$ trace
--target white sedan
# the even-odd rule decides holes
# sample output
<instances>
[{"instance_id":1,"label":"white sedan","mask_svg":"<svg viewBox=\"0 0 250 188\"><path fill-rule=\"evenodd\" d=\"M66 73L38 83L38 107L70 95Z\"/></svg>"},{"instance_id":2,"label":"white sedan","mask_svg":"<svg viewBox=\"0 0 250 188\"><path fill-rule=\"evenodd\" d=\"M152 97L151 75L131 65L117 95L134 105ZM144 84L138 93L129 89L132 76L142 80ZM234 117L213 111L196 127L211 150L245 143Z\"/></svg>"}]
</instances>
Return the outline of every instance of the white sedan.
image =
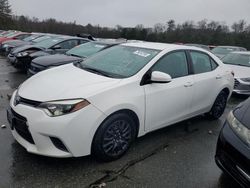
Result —
<instances>
[{"instance_id":1,"label":"white sedan","mask_svg":"<svg viewBox=\"0 0 250 188\"><path fill-rule=\"evenodd\" d=\"M230 67L233 71L235 75L234 77L235 77L234 93L248 95L250 95L250 52L232 52L224 57L223 59L222 57L222 61Z\"/></svg>"},{"instance_id":2,"label":"white sedan","mask_svg":"<svg viewBox=\"0 0 250 188\"><path fill-rule=\"evenodd\" d=\"M117 159L126 152L134 139L150 132L201 114L205 113L214 118L218 118L223 114L227 101L233 90L234 80L231 70L219 60L216 56L209 52L195 47L167 44L143 42L145 43L127 43L107 49L84 61L55 68L40 73L25 81L13 95L8 112L8 117L14 138L29 152L41 155L56 157L76 157L92 154L98 158L107 161Z\"/></svg>"}]
</instances>

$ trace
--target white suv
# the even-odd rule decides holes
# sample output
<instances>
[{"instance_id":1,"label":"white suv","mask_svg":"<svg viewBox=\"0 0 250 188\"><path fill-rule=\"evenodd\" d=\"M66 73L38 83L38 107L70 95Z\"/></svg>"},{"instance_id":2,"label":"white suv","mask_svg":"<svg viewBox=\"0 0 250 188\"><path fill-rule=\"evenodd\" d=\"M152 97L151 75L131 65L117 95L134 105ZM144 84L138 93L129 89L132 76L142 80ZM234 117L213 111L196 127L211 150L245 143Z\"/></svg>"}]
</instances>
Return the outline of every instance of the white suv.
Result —
<instances>
[{"instance_id":1,"label":"white suv","mask_svg":"<svg viewBox=\"0 0 250 188\"><path fill-rule=\"evenodd\" d=\"M213 54L200 48L168 44L143 42L145 43L129 43L116 46L98 53L84 61L55 68L42 72L25 81L14 94L10 102L11 107L8 111L8 116L14 138L31 153L55 157L76 157L92 154L103 160L113 160L122 156L128 149L134 139L147 133L189 118L205 113L214 118L219 118L223 113L228 99L233 89L234 79L231 70L225 65Z\"/></svg>"}]
</instances>

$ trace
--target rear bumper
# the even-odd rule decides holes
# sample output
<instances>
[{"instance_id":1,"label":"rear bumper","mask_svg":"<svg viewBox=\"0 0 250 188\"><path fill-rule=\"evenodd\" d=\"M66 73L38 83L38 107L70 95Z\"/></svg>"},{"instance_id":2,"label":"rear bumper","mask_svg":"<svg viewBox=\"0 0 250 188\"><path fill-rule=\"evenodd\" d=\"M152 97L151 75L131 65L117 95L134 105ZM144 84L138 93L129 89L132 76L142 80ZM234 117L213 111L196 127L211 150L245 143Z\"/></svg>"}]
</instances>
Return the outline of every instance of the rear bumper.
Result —
<instances>
[{"instance_id":1,"label":"rear bumper","mask_svg":"<svg viewBox=\"0 0 250 188\"><path fill-rule=\"evenodd\" d=\"M226 122L220 134L217 145L215 160L217 165L227 174L233 178L243 187L250 187L250 148L238 138L229 126L227 122Z\"/></svg>"}]
</instances>

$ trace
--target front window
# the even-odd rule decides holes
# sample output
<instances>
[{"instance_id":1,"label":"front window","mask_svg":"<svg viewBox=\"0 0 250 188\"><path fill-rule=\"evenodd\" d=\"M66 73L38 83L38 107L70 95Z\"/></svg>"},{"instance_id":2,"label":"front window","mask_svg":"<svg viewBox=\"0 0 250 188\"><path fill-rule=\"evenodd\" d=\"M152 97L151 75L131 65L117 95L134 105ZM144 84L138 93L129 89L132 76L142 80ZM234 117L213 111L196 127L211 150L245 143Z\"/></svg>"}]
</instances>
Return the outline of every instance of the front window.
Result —
<instances>
[{"instance_id":1,"label":"front window","mask_svg":"<svg viewBox=\"0 0 250 188\"><path fill-rule=\"evenodd\" d=\"M188 65L185 52L183 51L179 51L181 52L174 52L165 56L162 58L153 66L152 71L158 71L163 72L169 74L172 78L176 78L186 76L188 75Z\"/></svg>"},{"instance_id":2,"label":"front window","mask_svg":"<svg viewBox=\"0 0 250 188\"><path fill-rule=\"evenodd\" d=\"M117 78L126 78L134 75L139 71L156 56L159 52L159 50L152 49L148 49L136 47L127 46L119 45L100 52L80 63L80 67L83 69L88 70L92 72L99 73L106 76Z\"/></svg>"},{"instance_id":3,"label":"front window","mask_svg":"<svg viewBox=\"0 0 250 188\"><path fill-rule=\"evenodd\" d=\"M227 55L222 59L223 63L228 64L237 65L250 67L250 55L244 54L242 54L232 53Z\"/></svg>"},{"instance_id":4,"label":"front window","mask_svg":"<svg viewBox=\"0 0 250 188\"><path fill-rule=\"evenodd\" d=\"M59 44L56 44L56 46L60 46L61 49L70 49L78 45L78 40L76 39L72 40L70 40L64 41Z\"/></svg>"},{"instance_id":5,"label":"front window","mask_svg":"<svg viewBox=\"0 0 250 188\"><path fill-rule=\"evenodd\" d=\"M74 48L66 52L66 54L71 55L77 56L85 58L90 56L100 51L108 45L106 44L100 44L93 42L88 42L88 43L77 46Z\"/></svg>"}]
</instances>

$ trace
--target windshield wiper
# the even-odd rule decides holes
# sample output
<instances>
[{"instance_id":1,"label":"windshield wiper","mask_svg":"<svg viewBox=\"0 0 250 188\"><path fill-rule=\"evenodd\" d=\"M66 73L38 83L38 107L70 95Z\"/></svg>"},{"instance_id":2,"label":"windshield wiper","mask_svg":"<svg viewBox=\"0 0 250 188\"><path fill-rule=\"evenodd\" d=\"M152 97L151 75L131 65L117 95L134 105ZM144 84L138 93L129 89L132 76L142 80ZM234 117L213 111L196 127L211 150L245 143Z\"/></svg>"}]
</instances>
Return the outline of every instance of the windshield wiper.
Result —
<instances>
[{"instance_id":1,"label":"windshield wiper","mask_svg":"<svg viewBox=\"0 0 250 188\"><path fill-rule=\"evenodd\" d=\"M108 77L112 77L110 78L114 77L110 74L104 71L103 71L93 68L85 66L82 66L81 64L81 68L87 71L101 75Z\"/></svg>"},{"instance_id":2,"label":"windshield wiper","mask_svg":"<svg viewBox=\"0 0 250 188\"><path fill-rule=\"evenodd\" d=\"M82 56L81 56L73 54L68 53L67 55L75 57L84 58L86 57Z\"/></svg>"}]
</instances>

